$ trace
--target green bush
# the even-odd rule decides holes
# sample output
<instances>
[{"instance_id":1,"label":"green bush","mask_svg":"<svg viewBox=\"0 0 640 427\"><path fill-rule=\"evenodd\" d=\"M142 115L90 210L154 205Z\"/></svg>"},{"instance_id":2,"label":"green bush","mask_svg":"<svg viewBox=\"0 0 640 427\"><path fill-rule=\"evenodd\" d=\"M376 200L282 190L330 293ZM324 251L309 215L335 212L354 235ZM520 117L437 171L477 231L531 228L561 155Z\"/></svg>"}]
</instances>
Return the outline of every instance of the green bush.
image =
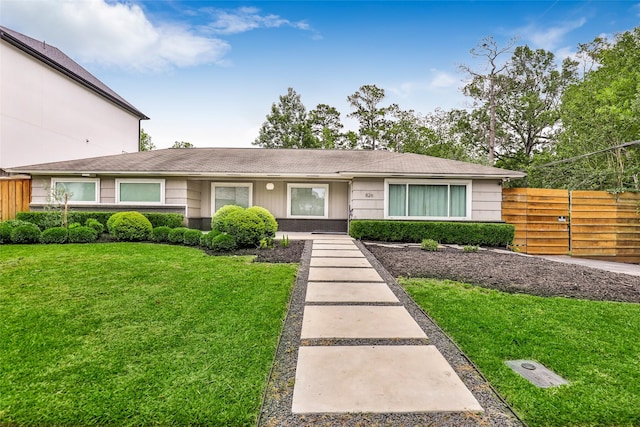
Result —
<instances>
[{"instance_id":1,"label":"green bush","mask_svg":"<svg viewBox=\"0 0 640 427\"><path fill-rule=\"evenodd\" d=\"M226 225L227 233L235 237L238 247L257 247L260 241L265 235L265 226L263 220L255 213L244 209L242 210L237 210L229 214L225 219Z\"/></svg>"},{"instance_id":2,"label":"green bush","mask_svg":"<svg viewBox=\"0 0 640 427\"><path fill-rule=\"evenodd\" d=\"M112 215L107 222L107 228L110 234L114 236L117 240L124 241L141 241L146 240L150 237L152 230L152 226L149 220L144 216L138 212L119 212Z\"/></svg>"},{"instance_id":3,"label":"green bush","mask_svg":"<svg viewBox=\"0 0 640 427\"><path fill-rule=\"evenodd\" d=\"M98 236L104 233L104 226L101 222L94 218L90 218L85 221L85 226L92 228L95 230Z\"/></svg>"},{"instance_id":4,"label":"green bush","mask_svg":"<svg viewBox=\"0 0 640 427\"><path fill-rule=\"evenodd\" d=\"M68 238L68 230L64 227L54 227L46 229L42 232L41 237L41 243L50 244L63 244L67 242Z\"/></svg>"},{"instance_id":5,"label":"green bush","mask_svg":"<svg viewBox=\"0 0 640 427\"><path fill-rule=\"evenodd\" d=\"M169 242L175 244L183 244L184 242L184 233L189 229L186 227L178 227L173 229L169 232L168 239Z\"/></svg>"},{"instance_id":6,"label":"green bush","mask_svg":"<svg viewBox=\"0 0 640 427\"><path fill-rule=\"evenodd\" d=\"M273 249L275 246L275 240L271 237L263 237L259 242L259 249Z\"/></svg>"},{"instance_id":7,"label":"green bush","mask_svg":"<svg viewBox=\"0 0 640 427\"><path fill-rule=\"evenodd\" d=\"M479 247L474 245L467 245L463 247L463 252L468 253L474 253L479 251Z\"/></svg>"},{"instance_id":8,"label":"green bush","mask_svg":"<svg viewBox=\"0 0 640 427\"><path fill-rule=\"evenodd\" d=\"M280 241L280 246L284 248L286 248L290 246L290 240L288 236L289 235L284 235Z\"/></svg>"},{"instance_id":9,"label":"green bush","mask_svg":"<svg viewBox=\"0 0 640 427\"><path fill-rule=\"evenodd\" d=\"M421 249L425 251L438 251L438 242L434 240L430 239L423 239L421 243Z\"/></svg>"},{"instance_id":10,"label":"green bush","mask_svg":"<svg viewBox=\"0 0 640 427\"><path fill-rule=\"evenodd\" d=\"M209 249L212 249L212 242L215 237L222 234L214 230L210 232L202 234L201 237L200 241L200 245Z\"/></svg>"},{"instance_id":11,"label":"green bush","mask_svg":"<svg viewBox=\"0 0 640 427\"><path fill-rule=\"evenodd\" d=\"M227 224L226 220L228 216L232 213L245 210L241 206L233 205L225 205L216 211L212 218L212 230L218 231L219 233L223 233L227 232Z\"/></svg>"},{"instance_id":12,"label":"green bush","mask_svg":"<svg viewBox=\"0 0 640 427\"><path fill-rule=\"evenodd\" d=\"M76 227L70 227L68 231L68 239L69 243L93 243L97 241L98 236L98 232L94 228L86 226L78 226Z\"/></svg>"},{"instance_id":13,"label":"green bush","mask_svg":"<svg viewBox=\"0 0 640 427\"><path fill-rule=\"evenodd\" d=\"M252 212L258 215L263 222L265 226L265 237L275 237L278 226L277 222L274 216L266 209L262 207L258 206L254 206L247 209L247 211Z\"/></svg>"},{"instance_id":14,"label":"green bush","mask_svg":"<svg viewBox=\"0 0 640 427\"><path fill-rule=\"evenodd\" d=\"M497 223L442 222L393 221L389 220L353 220L350 224L350 234L352 238L371 240L420 243L423 239L431 239L446 244L472 245L493 247L506 246L512 243L515 231L515 227L511 224Z\"/></svg>"},{"instance_id":15,"label":"green bush","mask_svg":"<svg viewBox=\"0 0 640 427\"><path fill-rule=\"evenodd\" d=\"M11 233L11 243L22 244L38 243L40 240L41 232L37 225L30 223L26 223L12 228Z\"/></svg>"},{"instance_id":16,"label":"green bush","mask_svg":"<svg viewBox=\"0 0 640 427\"><path fill-rule=\"evenodd\" d=\"M29 222L21 220L8 220L0 222L0 244L5 243L11 243L11 233L14 228L23 225L30 224Z\"/></svg>"},{"instance_id":17,"label":"green bush","mask_svg":"<svg viewBox=\"0 0 640 427\"><path fill-rule=\"evenodd\" d=\"M212 240L211 249L218 252L229 252L235 250L237 247L236 239L232 236L228 234L217 234Z\"/></svg>"},{"instance_id":18,"label":"green bush","mask_svg":"<svg viewBox=\"0 0 640 427\"><path fill-rule=\"evenodd\" d=\"M189 229L184 232L184 239L183 241L185 245L190 246L199 246L202 235L202 231L195 229Z\"/></svg>"},{"instance_id":19,"label":"green bush","mask_svg":"<svg viewBox=\"0 0 640 427\"><path fill-rule=\"evenodd\" d=\"M170 227L166 226L160 226L152 229L152 240L159 243L168 242L168 236L172 229Z\"/></svg>"},{"instance_id":20,"label":"green bush","mask_svg":"<svg viewBox=\"0 0 640 427\"><path fill-rule=\"evenodd\" d=\"M21 212L16 215L17 219L27 221L38 225L42 230L56 226L61 226L62 222L62 216L60 211L45 211L41 212ZM184 217L182 214L170 213L142 213L151 223L153 227L164 226L168 226L172 228L183 226ZM74 211L70 210L68 214L68 223L77 222L84 225L88 219L94 219L106 226L109 219L115 212L96 212Z\"/></svg>"}]
</instances>

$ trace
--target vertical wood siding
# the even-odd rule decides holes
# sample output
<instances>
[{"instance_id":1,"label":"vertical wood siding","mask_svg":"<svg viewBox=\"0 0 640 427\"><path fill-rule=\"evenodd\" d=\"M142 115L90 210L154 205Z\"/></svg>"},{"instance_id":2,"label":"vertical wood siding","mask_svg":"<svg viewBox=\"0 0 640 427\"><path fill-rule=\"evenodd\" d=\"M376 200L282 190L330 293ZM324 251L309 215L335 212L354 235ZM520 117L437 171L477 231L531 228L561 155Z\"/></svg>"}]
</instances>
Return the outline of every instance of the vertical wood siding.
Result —
<instances>
[{"instance_id":1,"label":"vertical wood siding","mask_svg":"<svg viewBox=\"0 0 640 427\"><path fill-rule=\"evenodd\" d=\"M22 177L18 178L4 178L0 178L0 220L6 220L15 219L17 212L29 211L29 205L31 201L31 179Z\"/></svg>"}]
</instances>

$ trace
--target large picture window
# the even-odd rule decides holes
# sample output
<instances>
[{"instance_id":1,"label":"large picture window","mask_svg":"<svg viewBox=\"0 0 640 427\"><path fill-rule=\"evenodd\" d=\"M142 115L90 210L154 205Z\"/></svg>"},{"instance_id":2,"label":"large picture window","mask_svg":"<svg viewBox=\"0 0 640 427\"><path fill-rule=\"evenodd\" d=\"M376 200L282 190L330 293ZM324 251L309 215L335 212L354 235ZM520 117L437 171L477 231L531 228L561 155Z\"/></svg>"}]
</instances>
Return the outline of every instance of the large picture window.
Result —
<instances>
[{"instance_id":1,"label":"large picture window","mask_svg":"<svg viewBox=\"0 0 640 427\"><path fill-rule=\"evenodd\" d=\"M215 212L222 207L226 205L237 205L246 208L252 206L252 183L212 183L212 202L213 212Z\"/></svg>"},{"instance_id":2,"label":"large picture window","mask_svg":"<svg viewBox=\"0 0 640 427\"><path fill-rule=\"evenodd\" d=\"M99 199L99 179L83 178L66 178L62 179L52 179L52 197L58 202L64 202L65 193L68 197L68 203L72 204L93 203L98 203Z\"/></svg>"},{"instance_id":3,"label":"large picture window","mask_svg":"<svg viewBox=\"0 0 640 427\"><path fill-rule=\"evenodd\" d=\"M124 179L122 180L116 180L116 202L122 204L164 204L164 180L142 180Z\"/></svg>"},{"instance_id":4,"label":"large picture window","mask_svg":"<svg viewBox=\"0 0 640 427\"><path fill-rule=\"evenodd\" d=\"M328 218L328 204L329 188L328 184L288 184L288 197L287 201L288 207L288 217L311 218Z\"/></svg>"},{"instance_id":5,"label":"large picture window","mask_svg":"<svg viewBox=\"0 0 640 427\"><path fill-rule=\"evenodd\" d=\"M442 219L454 218L465 219L470 218L470 204L471 186L470 182L460 181L445 182L430 180L414 180L410 181L386 180L386 217L393 218L409 218Z\"/></svg>"}]
</instances>

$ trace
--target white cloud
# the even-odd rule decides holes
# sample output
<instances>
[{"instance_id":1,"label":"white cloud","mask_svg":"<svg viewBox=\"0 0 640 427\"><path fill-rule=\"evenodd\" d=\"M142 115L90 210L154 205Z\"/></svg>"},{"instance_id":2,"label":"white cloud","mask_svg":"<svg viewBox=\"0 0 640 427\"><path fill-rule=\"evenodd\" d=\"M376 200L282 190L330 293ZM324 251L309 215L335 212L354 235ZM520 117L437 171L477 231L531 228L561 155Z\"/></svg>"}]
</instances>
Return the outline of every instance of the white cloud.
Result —
<instances>
[{"instance_id":1,"label":"white cloud","mask_svg":"<svg viewBox=\"0 0 640 427\"><path fill-rule=\"evenodd\" d=\"M428 80L420 81L409 81L394 85L389 88L389 92L400 98L407 98L415 95L421 92L436 92L458 87L460 79L456 76L446 72L438 70L431 70L432 74Z\"/></svg>"},{"instance_id":2,"label":"white cloud","mask_svg":"<svg viewBox=\"0 0 640 427\"><path fill-rule=\"evenodd\" d=\"M531 25L518 29L517 32L521 35L523 39L531 41L534 48L542 48L546 50L555 50L562 42L566 34L581 27L587 22L586 18L582 18L574 21L568 21L552 27L541 29L533 25Z\"/></svg>"},{"instance_id":3,"label":"white cloud","mask_svg":"<svg viewBox=\"0 0 640 427\"><path fill-rule=\"evenodd\" d=\"M222 34L227 35L240 33L262 28L269 28L290 27L301 30L307 31L311 31L309 24L303 21L294 22L273 14L261 15L259 9L252 7L242 7L231 11L216 9L207 9L206 11L211 14L214 20L205 27L214 34Z\"/></svg>"},{"instance_id":4,"label":"white cloud","mask_svg":"<svg viewBox=\"0 0 640 427\"><path fill-rule=\"evenodd\" d=\"M43 40L61 49L78 61L141 71L154 71L170 69L174 67L186 67L208 63L219 63L230 48L229 44L220 39L201 36L186 26L166 23L151 23L139 5L103 0L2 0L1 7L2 24L37 39Z\"/></svg>"}]
</instances>

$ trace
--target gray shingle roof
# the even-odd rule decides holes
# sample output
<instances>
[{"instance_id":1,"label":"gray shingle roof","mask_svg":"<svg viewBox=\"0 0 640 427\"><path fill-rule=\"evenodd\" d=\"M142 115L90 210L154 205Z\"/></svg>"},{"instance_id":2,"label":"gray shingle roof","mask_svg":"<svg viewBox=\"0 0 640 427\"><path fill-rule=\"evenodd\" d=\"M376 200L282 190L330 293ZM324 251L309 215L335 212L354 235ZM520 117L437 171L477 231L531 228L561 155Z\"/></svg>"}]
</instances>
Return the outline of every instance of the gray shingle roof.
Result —
<instances>
[{"instance_id":1,"label":"gray shingle roof","mask_svg":"<svg viewBox=\"0 0 640 427\"><path fill-rule=\"evenodd\" d=\"M0 26L0 38L26 53L48 65L78 82L96 93L128 111L141 119L145 120L149 118L77 63L57 48L8 28Z\"/></svg>"},{"instance_id":2,"label":"gray shingle roof","mask_svg":"<svg viewBox=\"0 0 640 427\"><path fill-rule=\"evenodd\" d=\"M10 173L53 174L66 174L81 173L123 175L220 176L309 176L386 176L455 177L496 178L522 178L524 173L469 163L415 154L382 151L340 150L270 149L248 148L191 148L187 149L165 149L34 165L6 169Z\"/></svg>"}]
</instances>

